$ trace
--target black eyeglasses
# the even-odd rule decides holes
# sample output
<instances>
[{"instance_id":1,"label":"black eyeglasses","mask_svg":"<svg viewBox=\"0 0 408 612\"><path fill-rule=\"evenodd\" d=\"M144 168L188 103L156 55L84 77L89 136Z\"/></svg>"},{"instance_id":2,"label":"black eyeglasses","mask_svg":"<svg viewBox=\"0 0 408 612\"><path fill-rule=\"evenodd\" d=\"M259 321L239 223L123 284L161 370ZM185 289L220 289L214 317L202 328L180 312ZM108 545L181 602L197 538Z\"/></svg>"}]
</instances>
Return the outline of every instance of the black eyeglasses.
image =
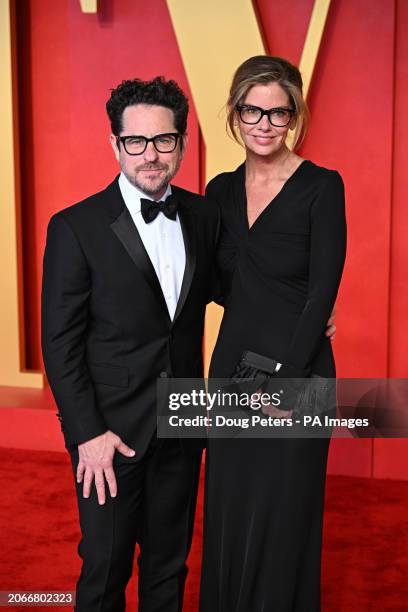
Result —
<instances>
[{"instance_id":1,"label":"black eyeglasses","mask_svg":"<svg viewBox=\"0 0 408 612\"><path fill-rule=\"evenodd\" d=\"M259 123L265 114L268 118L270 124L276 127L284 127L289 124L292 117L295 113L294 109L282 107L267 109L263 109L259 107L251 105L243 104L236 107L242 122L246 124L253 125Z\"/></svg>"},{"instance_id":2,"label":"black eyeglasses","mask_svg":"<svg viewBox=\"0 0 408 612\"><path fill-rule=\"evenodd\" d=\"M169 153L174 151L177 145L180 135L179 133L167 133L163 134L159 134L151 138L148 138L144 136L134 135L116 137L117 145L119 149L119 143L122 143L125 150L129 155L140 155L144 153L149 142L152 142L157 152L162 153Z\"/></svg>"}]
</instances>

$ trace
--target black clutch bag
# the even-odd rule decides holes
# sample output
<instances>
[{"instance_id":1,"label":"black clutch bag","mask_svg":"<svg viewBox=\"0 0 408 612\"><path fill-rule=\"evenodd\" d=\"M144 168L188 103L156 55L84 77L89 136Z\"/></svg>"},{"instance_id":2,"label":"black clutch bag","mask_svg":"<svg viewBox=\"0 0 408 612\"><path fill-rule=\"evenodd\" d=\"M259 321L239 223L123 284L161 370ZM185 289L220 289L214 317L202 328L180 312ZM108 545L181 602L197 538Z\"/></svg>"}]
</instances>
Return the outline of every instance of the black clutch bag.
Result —
<instances>
[{"instance_id":1,"label":"black clutch bag","mask_svg":"<svg viewBox=\"0 0 408 612\"><path fill-rule=\"evenodd\" d=\"M245 379L246 380L260 379L262 383L267 379L272 377L274 373L278 362L273 359L256 353L251 351L245 351L240 360L232 377L232 382L239 383Z\"/></svg>"},{"instance_id":2,"label":"black clutch bag","mask_svg":"<svg viewBox=\"0 0 408 612\"><path fill-rule=\"evenodd\" d=\"M279 377L279 371L276 373L277 360L249 351L245 351L242 356L231 379L238 388L241 393L245 393L252 394L259 391L266 392L270 394L276 393L280 393L280 408L285 411L292 410L298 401L300 388L298 383L302 381L286 379L283 382ZM284 385L284 393L281 392Z\"/></svg>"},{"instance_id":3,"label":"black clutch bag","mask_svg":"<svg viewBox=\"0 0 408 612\"><path fill-rule=\"evenodd\" d=\"M314 416L336 411L336 379L325 378L312 374L310 378L279 378L279 371L276 372L277 360L249 351L245 351L242 356L231 379L238 387L240 391L251 394L260 390L269 394L279 393L281 400L279 408L284 411L292 410L296 416L304 415Z\"/></svg>"}]
</instances>

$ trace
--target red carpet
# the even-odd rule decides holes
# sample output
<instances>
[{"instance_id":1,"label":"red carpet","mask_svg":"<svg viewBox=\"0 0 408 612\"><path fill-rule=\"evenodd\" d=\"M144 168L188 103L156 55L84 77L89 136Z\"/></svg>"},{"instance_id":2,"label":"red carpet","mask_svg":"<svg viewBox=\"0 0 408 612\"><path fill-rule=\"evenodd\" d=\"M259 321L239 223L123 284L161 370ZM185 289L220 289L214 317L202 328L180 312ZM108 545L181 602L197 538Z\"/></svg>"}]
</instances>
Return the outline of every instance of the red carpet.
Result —
<instances>
[{"instance_id":1,"label":"red carpet","mask_svg":"<svg viewBox=\"0 0 408 612\"><path fill-rule=\"evenodd\" d=\"M324 540L323 583L323 612L365 612L408 611L408 482L366 479L340 476L329 476L327 489ZM67 455L54 452L0 449L0 476L1 480L0 521L1 529L0 590L73 590L79 569L76 547L79 537L72 475ZM202 500L200 496L193 549L189 562L190 572L187 588L184 612L197 611L202 515ZM128 610L136 610L136 583L134 579L128 589ZM14 606L13 610L27 609Z\"/></svg>"}]
</instances>

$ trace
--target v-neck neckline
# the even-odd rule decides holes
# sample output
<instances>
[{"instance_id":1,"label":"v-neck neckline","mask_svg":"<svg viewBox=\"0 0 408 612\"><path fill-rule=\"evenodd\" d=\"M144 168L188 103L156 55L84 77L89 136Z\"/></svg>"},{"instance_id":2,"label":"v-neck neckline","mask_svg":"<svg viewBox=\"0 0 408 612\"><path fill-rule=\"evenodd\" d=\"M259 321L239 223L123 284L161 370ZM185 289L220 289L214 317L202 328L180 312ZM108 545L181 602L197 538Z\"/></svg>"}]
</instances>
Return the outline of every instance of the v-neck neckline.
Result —
<instances>
[{"instance_id":1,"label":"v-neck neckline","mask_svg":"<svg viewBox=\"0 0 408 612\"><path fill-rule=\"evenodd\" d=\"M310 160L304 159L297 167L294 171L286 180L279 191L272 199L264 208L254 221L251 226L249 225L247 203L246 183L245 166L245 162L242 166L243 182L243 194L244 214L246 229L249 235L257 223L272 206L285 190L287 186L291 183L292 179L297 175L299 170Z\"/></svg>"}]
</instances>

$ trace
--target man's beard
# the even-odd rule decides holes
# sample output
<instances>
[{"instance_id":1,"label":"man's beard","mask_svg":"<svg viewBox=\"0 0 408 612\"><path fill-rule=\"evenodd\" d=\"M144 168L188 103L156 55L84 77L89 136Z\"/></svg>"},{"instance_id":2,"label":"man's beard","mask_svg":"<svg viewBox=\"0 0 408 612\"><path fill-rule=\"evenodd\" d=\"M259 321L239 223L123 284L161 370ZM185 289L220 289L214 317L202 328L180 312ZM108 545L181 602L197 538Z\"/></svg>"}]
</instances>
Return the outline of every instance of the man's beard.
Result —
<instances>
[{"instance_id":1,"label":"man's beard","mask_svg":"<svg viewBox=\"0 0 408 612\"><path fill-rule=\"evenodd\" d=\"M130 175L125 172L124 173L130 183L147 195L153 197L165 189L177 171L178 164L173 173L170 171L168 165L156 164L145 164L135 170L134 174ZM150 179L139 180L138 175L141 170L155 170L158 169L166 171L159 182L155 182L153 186L149 180Z\"/></svg>"}]
</instances>

